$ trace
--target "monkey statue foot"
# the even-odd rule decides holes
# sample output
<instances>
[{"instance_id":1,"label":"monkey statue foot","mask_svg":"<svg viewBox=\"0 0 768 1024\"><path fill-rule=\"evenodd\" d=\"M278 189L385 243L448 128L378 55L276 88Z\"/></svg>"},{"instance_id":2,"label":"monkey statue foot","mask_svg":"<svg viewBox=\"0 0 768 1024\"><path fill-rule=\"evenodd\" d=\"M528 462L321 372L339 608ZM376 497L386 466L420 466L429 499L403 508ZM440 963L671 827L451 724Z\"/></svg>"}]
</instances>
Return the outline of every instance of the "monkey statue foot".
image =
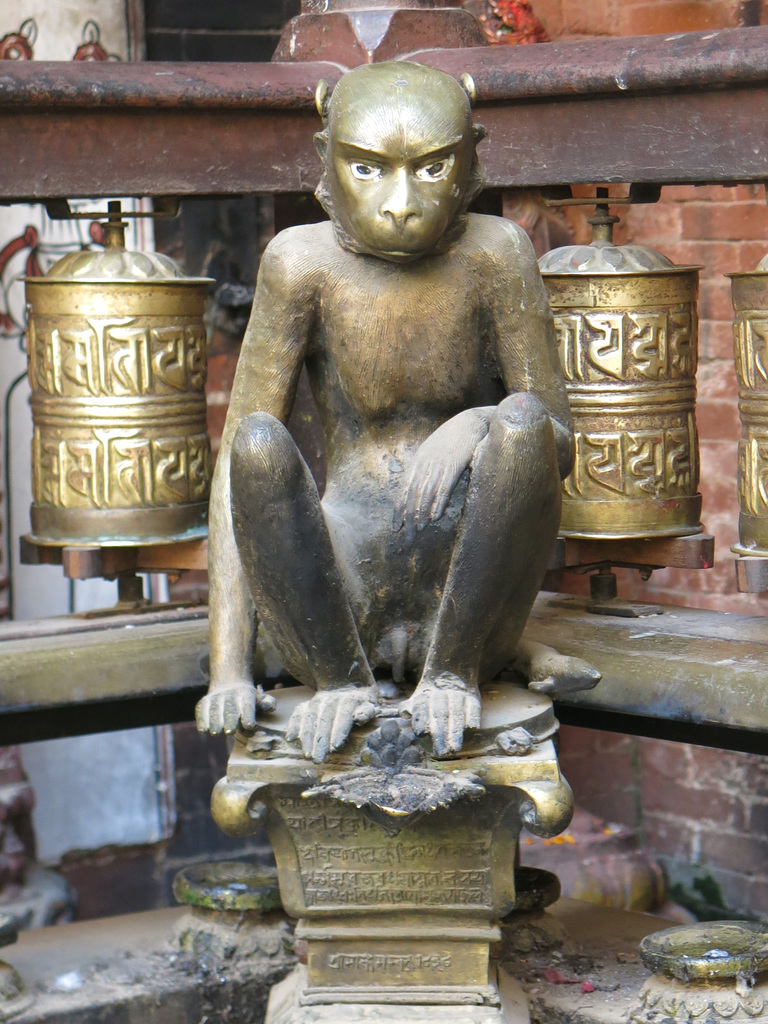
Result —
<instances>
[{"instance_id":1,"label":"monkey statue foot","mask_svg":"<svg viewBox=\"0 0 768 1024\"><path fill-rule=\"evenodd\" d=\"M431 734L434 754L439 757L461 752L465 728L479 728L481 717L481 703L479 689L451 673L444 672L430 679L422 678L413 694L401 707L401 713L411 718L414 732L418 735Z\"/></svg>"},{"instance_id":2,"label":"monkey statue foot","mask_svg":"<svg viewBox=\"0 0 768 1024\"><path fill-rule=\"evenodd\" d=\"M287 740L300 740L304 755L316 762L323 762L329 754L338 749L345 743L353 726L365 724L377 714L379 696L377 688L365 686L342 686L335 688L322 690L296 708L291 717L286 735Z\"/></svg>"},{"instance_id":3,"label":"monkey statue foot","mask_svg":"<svg viewBox=\"0 0 768 1024\"><path fill-rule=\"evenodd\" d=\"M275 699L270 695L265 693L260 685L255 687L250 680L211 690L196 705L196 724L199 732L209 732L214 735L222 733L232 734L241 726L246 732L255 728L257 711L269 713L275 709Z\"/></svg>"}]
</instances>

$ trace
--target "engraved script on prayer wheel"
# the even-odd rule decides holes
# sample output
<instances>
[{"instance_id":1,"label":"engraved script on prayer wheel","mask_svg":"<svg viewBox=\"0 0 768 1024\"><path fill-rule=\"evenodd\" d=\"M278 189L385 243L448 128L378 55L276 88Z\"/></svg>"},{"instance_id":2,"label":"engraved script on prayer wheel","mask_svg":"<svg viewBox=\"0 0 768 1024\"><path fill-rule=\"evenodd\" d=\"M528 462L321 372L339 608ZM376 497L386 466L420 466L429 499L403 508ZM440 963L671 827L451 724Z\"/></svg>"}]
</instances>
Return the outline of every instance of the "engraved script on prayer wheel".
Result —
<instances>
[{"instance_id":1,"label":"engraved script on prayer wheel","mask_svg":"<svg viewBox=\"0 0 768 1024\"><path fill-rule=\"evenodd\" d=\"M564 483L561 535L585 538L629 538L689 535L700 532L699 458L695 414L695 377L697 361L697 314L698 268L677 266L658 252L636 245L613 245L611 230L616 218L598 214L593 218L593 244L562 247L545 254L539 261L555 320L560 354L575 426L576 459L573 471Z\"/></svg>"},{"instance_id":2,"label":"engraved script on prayer wheel","mask_svg":"<svg viewBox=\"0 0 768 1024\"><path fill-rule=\"evenodd\" d=\"M734 354L739 387L739 408L743 434L739 444L737 481L740 509L739 524L739 543L731 550L740 555L768 556L768 255L753 272L730 274L735 315L734 330Z\"/></svg>"},{"instance_id":3,"label":"engraved script on prayer wheel","mask_svg":"<svg viewBox=\"0 0 768 1024\"><path fill-rule=\"evenodd\" d=\"M203 315L209 279L184 277L176 262L160 254L127 252L124 246L124 224L108 223L106 250L72 252L55 264L44 278L27 278L29 375L34 432L32 458L33 475L32 534L38 543L123 545L192 539L206 534L211 465L204 390L206 374L206 337Z\"/></svg>"}]
</instances>

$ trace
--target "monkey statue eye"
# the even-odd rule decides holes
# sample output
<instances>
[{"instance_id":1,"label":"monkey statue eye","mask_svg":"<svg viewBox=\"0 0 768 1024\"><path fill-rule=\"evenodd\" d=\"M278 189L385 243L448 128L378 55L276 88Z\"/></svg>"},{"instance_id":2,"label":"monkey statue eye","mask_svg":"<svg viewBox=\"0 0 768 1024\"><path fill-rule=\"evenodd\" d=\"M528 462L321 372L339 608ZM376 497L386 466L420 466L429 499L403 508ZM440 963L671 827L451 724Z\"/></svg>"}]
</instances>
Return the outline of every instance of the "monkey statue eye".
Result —
<instances>
[{"instance_id":1,"label":"monkey statue eye","mask_svg":"<svg viewBox=\"0 0 768 1024\"><path fill-rule=\"evenodd\" d=\"M382 174L381 168L375 165L365 163L358 161L350 163L351 170L354 177L360 180L377 180L381 178Z\"/></svg>"},{"instance_id":2,"label":"monkey statue eye","mask_svg":"<svg viewBox=\"0 0 768 1024\"><path fill-rule=\"evenodd\" d=\"M423 166L418 168L415 172L415 176L420 180L433 182L442 180L446 178L450 172L455 162L455 155L452 154L445 158Z\"/></svg>"}]
</instances>

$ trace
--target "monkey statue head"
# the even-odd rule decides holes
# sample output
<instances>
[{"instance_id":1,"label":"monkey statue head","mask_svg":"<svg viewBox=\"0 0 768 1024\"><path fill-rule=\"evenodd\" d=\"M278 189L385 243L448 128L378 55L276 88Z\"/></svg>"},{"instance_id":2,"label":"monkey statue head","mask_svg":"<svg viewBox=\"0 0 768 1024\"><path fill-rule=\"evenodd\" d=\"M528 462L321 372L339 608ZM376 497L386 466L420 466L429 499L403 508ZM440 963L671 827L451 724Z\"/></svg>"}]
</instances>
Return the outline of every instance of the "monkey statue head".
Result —
<instances>
[{"instance_id":1,"label":"monkey statue head","mask_svg":"<svg viewBox=\"0 0 768 1024\"><path fill-rule=\"evenodd\" d=\"M485 134L482 128L472 124L470 96L474 87L466 75L461 84L443 72L413 63L398 61L363 66L343 75L331 95L325 82L319 84L316 97L325 128L314 137L325 168L316 194L332 220L339 243L346 249L400 263L413 261L429 254L446 250L466 227L466 209L484 185L475 147Z\"/></svg>"}]
</instances>

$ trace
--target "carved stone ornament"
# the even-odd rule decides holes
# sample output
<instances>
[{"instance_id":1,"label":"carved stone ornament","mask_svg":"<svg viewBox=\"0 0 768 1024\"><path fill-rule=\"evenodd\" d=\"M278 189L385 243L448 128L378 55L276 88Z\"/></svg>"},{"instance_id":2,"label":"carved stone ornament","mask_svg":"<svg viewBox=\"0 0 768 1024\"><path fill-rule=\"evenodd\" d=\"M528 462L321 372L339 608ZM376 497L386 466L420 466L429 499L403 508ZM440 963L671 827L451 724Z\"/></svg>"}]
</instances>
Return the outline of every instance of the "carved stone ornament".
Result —
<instances>
[{"instance_id":1,"label":"carved stone ornament","mask_svg":"<svg viewBox=\"0 0 768 1024\"><path fill-rule=\"evenodd\" d=\"M734 1024L755 1024L768 1020L768 985L763 984L750 991L745 985L740 992L733 981L727 988L723 985L710 986L705 983L690 986L687 991L681 991L681 984L670 979L654 978L646 982L640 994L640 1006L631 1013L630 1020L636 1024L651 1024L665 1018L683 1024L691 1024L696 1021L730 1021Z\"/></svg>"},{"instance_id":2,"label":"carved stone ornament","mask_svg":"<svg viewBox=\"0 0 768 1024\"><path fill-rule=\"evenodd\" d=\"M464 774L447 775L443 772L419 766L423 754L411 729L390 718L369 736L361 757L366 767L324 777L320 783L304 793L305 797L324 796L356 806L384 828L387 833L394 834L423 815L447 807L464 797L475 798L486 792L477 780Z\"/></svg>"}]
</instances>

